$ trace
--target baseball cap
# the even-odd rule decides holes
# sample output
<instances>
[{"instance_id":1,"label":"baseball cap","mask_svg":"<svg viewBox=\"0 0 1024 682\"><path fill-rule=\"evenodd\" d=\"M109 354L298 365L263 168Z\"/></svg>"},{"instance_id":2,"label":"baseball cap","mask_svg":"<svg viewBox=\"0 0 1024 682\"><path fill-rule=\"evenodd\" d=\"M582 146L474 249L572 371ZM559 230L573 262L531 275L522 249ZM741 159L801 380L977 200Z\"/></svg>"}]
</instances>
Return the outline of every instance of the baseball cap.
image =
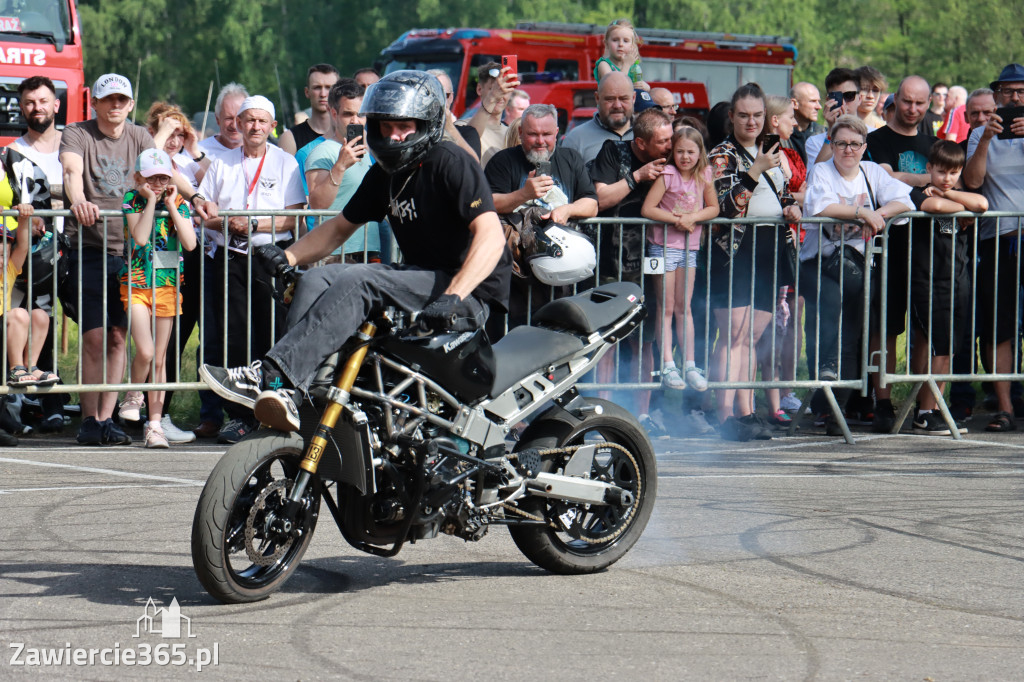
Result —
<instances>
[{"instance_id":1,"label":"baseball cap","mask_svg":"<svg viewBox=\"0 0 1024 682\"><path fill-rule=\"evenodd\" d=\"M133 99L134 97L131 83L127 78L115 73L109 73L101 76L96 80L92 90L92 96L97 99L101 99L114 94L121 94Z\"/></svg>"},{"instance_id":2,"label":"baseball cap","mask_svg":"<svg viewBox=\"0 0 1024 682\"><path fill-rule=\"evenodd\" d=\"M998 90L1000 84L1004 82L1024 82L1024 66L1016 63L1012 63L1003 68L997 80L993 81L990 85L991 89Z\"/></svg>"},{"instance_id":3,"label":"baseball cap","mask_svg":"<svg viewBox=\"0 0 1024 682\"><path fill-rule=\"evenodd\" d=\"M638 114L648 109L653 108L658 106L653 100L647 91L638 89L635 94L634 109L634 114Z\"/></svg>"},{"instance_id":4,"label":"baseball cap","mask_svg":"<svg viewBox=\"0 0 1024 682\"><path fill-rule=\"evenodd\" d=\"M886 99L884 103L883 110L887 110L895 105L895 100L893 94L889 94Z\"/></svg>"},{"instance_id":5,"label":"baseball cap","mask_svg":"<svg viewBox=\"0 0 1024 682\"><path fill-rule=\"evenodd\" d=\"M173 168L169 157L165 151L153 148L142 152L137 158L134 171L147 178L157 175L162 175L173 176Z\"/></svg>"},{"instance_id":6,"label":"baseball cap","mask_svg":"<svg viewBox=\"0 0 1024 682\"><path fill-rule=\"evenodd\" d=\"M272 120L276 120L276 114L274 104L267 98L260 95L256 95L245 98L238 110L236 116L240 116L245 111L249 109L260 109L266 111L270 114Z\"/></svg>"}]
</instances>

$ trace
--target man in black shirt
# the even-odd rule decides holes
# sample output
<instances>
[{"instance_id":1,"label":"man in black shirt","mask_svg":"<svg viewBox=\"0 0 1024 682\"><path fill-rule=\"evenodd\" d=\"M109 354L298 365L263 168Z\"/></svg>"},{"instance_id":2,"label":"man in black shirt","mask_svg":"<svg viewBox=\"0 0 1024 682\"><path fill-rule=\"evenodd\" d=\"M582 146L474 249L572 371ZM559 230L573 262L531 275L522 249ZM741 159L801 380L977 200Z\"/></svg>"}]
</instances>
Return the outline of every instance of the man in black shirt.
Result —
<instances>
[{"instance_id":1,"label":"man in black shirt","mask_svg":"<svg viewBox=\"0 0 1024 682\"><path fill-rule=\"evenodd\" d=\"M460 329L479 328L486 319L487 306L506 307L511 262L483 171L469 155L449 142L441 142L445 121L444 91L435 77L420 71L398 71L386 76L366 90L362 111L366 116L367 143L376 161L341 214L308 233L286 251L262 246L260 256L274 268L315 262L338 247L363 223L388 217L406 263L402 266L375 264L336 264L313 269L303 277L289 311L286 333L264 358L247 367L226 369L202 365L200 375L216 393L229 400L252 406L260 422L281 430L297 430L300 421L288 385L305 392L318 368L374 311L392 305L408 312L421 311L420 319L437 330L455 314Z\"/></svg>"},{"instance_id":2,"label":"man in black shirt","mask_svg":"<svg viewBox=\"0 0 1024 682\"><path fill-rule=\"evenodd\" d=\"M895 110L890 125L871 132L867 137L869 159L881 165L894 177L914 187L924 187L931 178L926 169L930 152L937 138L919 133L919 124L928 108L929 88L927 81L918 76L909 76L900 83L895 96ZM888 230L887 247L888 253L886 335L888 371L895 372L897 337L905 330L907 311L907 281L910 258L910 243L911 232L907 224L890 226ZM886 433L892 430L895 420L895 412L890 399L891 389L879 387L877 374L875 378L876 406L873 427L877 432ZM881 305L880 284L873 286L873 304L870 346L872 353L880 349L881 343L879 316Z\"/></svg>"},{"instance_id":3,"label":"man in black shirt","mask_svg":"<svg viewBox=\"0 0 1024 682\"><path fill-rule=\"evenodd\" d=\"M290 128L283 133L278 141L278 146L293 155L305 146L322 135L326 137L331 133L332 123L328 101L330 90L339 79L339 74L336 68L329 64L317 64L309 68L307 75L307 85L303 90L311 105L311 114L310 118Z\"/></svg>"}]
</instances>

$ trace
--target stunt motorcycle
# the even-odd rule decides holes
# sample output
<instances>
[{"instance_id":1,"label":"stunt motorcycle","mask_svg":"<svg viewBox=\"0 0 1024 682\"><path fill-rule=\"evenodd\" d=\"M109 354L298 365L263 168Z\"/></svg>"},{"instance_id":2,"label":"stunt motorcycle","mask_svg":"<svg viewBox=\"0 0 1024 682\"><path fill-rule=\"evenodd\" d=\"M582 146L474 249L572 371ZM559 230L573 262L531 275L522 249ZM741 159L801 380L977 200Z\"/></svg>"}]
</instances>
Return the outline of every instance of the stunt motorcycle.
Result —
<instances>
[{"instance_id":1,"label":"stunt motorcycle","mask_svg":"<svg viewBox=\"0 0 1024 682\"><path fill-rule=\"evenodd\" d=\"M548 303L534 313L531 326L518 326L492 346L482 330L421 335L399 315L389 312L364 323L357 334L323 364L299 408L302 429L292 434L263 428L230 448L212 470L198 503L192 529L192 560L200 582L211 595L225 604L263 600L281 587L298 566L312 538L324 502L345 540L358 550L389 558L406 544L446 534L479 541L492 525L506 526L519 549L532 563L557 574L585 574L603 570L625 555L643 533L656 499L657 473L652 444L634 417L613 402L580 396L575 386L611 348L642 322L645 311L639 286L621 281ZM529 423L516 441L517 425Z\"/></svg>"}]
</instances>

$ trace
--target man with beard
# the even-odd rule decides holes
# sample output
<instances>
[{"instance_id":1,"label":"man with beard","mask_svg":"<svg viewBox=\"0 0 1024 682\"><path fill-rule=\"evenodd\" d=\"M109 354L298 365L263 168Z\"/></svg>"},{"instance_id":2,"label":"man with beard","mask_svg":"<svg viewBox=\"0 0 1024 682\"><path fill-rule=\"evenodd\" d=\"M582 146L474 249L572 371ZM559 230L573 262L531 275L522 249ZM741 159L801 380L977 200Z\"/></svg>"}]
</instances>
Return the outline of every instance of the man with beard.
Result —
<instances>
[{"instance_id":1,"label":"man with beard","mask_svg":"<svg viewBox=\"0 0 1024 682\"><path fill-rule=\"evenodd\" d=\"M43 207L62 209L62 169L59 159L61 133L56 129L55 118L60 106L53 83L47 76L33 76L22 81L18 88L20 113L28 126L25 134L12 142L11 147L36 164L45 174L48 189L44 192ZM63 397L55 394L45 394L39 397L44 417L39 427L42 432L62 431L63 427ZM56 371L56 367L52 366L54 334L54 325L50 324L45 339L33 339L33 343L43 344L40 356L40 362L46 370ZM31 308L37 308L52 314L52 287L34 288ZM24 303L28 293L26 283L19 279L12 292L12 305L30 307ZM55 218L53 224L54 230L63 232L63 219ZM35 231L37 237L42 231L41 227Z\"/></svg>"},{"instance_id":2,"label":"man with beard","mask_svg":"<svg viewBox=\"0 0 1024 682\"><path fill-rule=\"evenodd\" d=\"M485 169L497 213L502 217L536 205L546 212L542 216L563 225L572 219L596 216L598 205L595 190L580 155L574 150L556 146L558 131L556 110L551 104L533 104L524 111L521 118L521 145L495 153ZM552 292L541 284L524 272L524 279L514 279L509 304L509 328L527 322L529 293L532 285L535 303L550 298ZM499 319L489 323L487 329L493 341L500 337L504 331Z\"/></svg>"},{"instance_id":3,"label":"man with beard","mask_svg":"<svg viewBox=\"0 0 1024 682\"><path fill-rule=\"evenodd\" d=\"M613 71L609 73L601 80L597 90L597 101L598 109L592 120L575 127L564 138L563 147L575 150L588 164L595 158L606 140L628 141L633 138L632 126L634 93L632 81L625 73Z\"/></svg>"}]
</instances>

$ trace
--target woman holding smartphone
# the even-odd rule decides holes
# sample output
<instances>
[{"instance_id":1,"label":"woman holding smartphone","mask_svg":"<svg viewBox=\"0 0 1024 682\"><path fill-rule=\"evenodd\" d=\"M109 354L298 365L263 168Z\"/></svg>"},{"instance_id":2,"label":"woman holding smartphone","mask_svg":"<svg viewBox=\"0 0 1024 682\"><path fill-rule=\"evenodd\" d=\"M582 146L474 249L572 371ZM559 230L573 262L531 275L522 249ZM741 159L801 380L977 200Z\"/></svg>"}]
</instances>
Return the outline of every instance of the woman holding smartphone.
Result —
<instances>
[{"instance_id":1,"label":"woman holding smartphone","mask_svg":"<svg viewBox=\"0 0 1024 682\"><path fill-rule=\"evenodd\" d=\"M770 147L762 146L766 115L766 97L757 83L748 83L737 90L731 99L729 117L733 132L708 154L722 218L750 218L750 223L712 225L710 236L709 294L719 334L712 361L715 379L728 382L752 381L756 372L754 349L775 313L779 286L779 233L788 229L781 220L799 221L801 212L789 192L777 135L769 139ZM753 411L753 389L726 388L716 392L722 438L730 440L770 439L770 430Z\"/></svg>"}]
</instances>

